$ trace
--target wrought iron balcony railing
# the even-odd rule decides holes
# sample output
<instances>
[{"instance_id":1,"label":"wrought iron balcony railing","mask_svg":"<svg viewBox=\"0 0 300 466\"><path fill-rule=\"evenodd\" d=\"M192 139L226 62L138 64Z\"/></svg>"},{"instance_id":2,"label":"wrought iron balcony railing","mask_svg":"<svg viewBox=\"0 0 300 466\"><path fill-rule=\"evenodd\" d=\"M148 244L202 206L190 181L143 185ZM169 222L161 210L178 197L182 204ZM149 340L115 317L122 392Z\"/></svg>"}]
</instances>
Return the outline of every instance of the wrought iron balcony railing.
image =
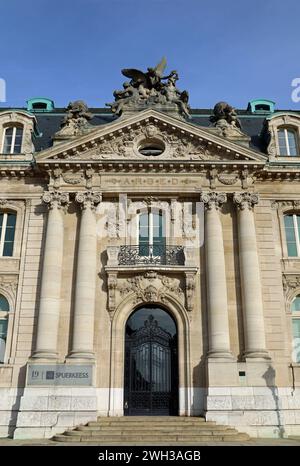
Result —
<instances>
[{"instance_id":1,"label":"wrought iron balcony railing","mask_svg":"<svg viewBox=\"0 0 300 466\"><path fill-rule=\"evenodd\" d=\"M148 245L131 245L130 246L124 245L119 247L118 262L119 265L175 265L182 266L185 264L184 247L182 246Z\"/></svg>"}]
</instances>

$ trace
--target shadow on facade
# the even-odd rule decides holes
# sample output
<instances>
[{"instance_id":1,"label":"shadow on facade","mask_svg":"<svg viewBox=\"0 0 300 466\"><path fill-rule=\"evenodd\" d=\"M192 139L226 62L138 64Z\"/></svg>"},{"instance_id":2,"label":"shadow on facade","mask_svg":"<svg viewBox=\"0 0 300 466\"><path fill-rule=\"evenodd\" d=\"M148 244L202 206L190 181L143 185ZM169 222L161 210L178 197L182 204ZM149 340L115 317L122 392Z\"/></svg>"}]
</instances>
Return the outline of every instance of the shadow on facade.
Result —
<instances>
[{"instance_id":1,"label":"shadow on facade","mask_svg":"<svg viewBox=\"0 0 300 466\"><path fill-rule=\"evenodd\" d=\"M274 368L270 365L262 377L266 380L266 385L270 390L275 403L275 408L277 419L277 423L279 435L280 439L284 437L285 430L282 424L280 409L279 399L278 388L276 385L275 380L276 372Z\"/></svg>"},{"instance_id":2,"label":"shadow on facade","mask_svg":"<svg viewBox=\"0 0 300 466\"><path fill-rule=\"evenodd\" d=\"M69 328L68 349L68 353L69 355L72 349L73 339L74 317L75 304L76 282L77 269L78 253L79 241L80 219L80 215L78 209L72 202L68 208L68 213L75 214L77 218L76 227L74 247L74 252L73 259L74 257L72 276L71 280L72 286L70 300L70 315Z\"/></svg>"},{"instance_id":3,"label":"shadow on facade","mask_svg":"<svg viewBox=\"0 0 300 466\"><path fill-rule=\"evenodd\" d=\"M39 308L41 288L41 283L43 263L43 254L41 254L38 266L38 274L36 290L35 298L34 319L35 324L32 336L31 347L31 356L36 348L37 332L37 324L38 320ZM43 224L43 229L41 245L41 251L44 251L45 247L45 241L47 225L47 211L46 206L42 204L35 206L34 211L35 215L41 216L42 215L44 219ZM22 315L22 309L20 313Z\"/></svg>"},{"instance_id":4,"label":"shadow on facade","mask_svg":"<svg viewBox=\"0 0 300 466\"><path fill-rule=\"evenodd\" d=\"M9 438L13 438L14 432L16 428L17 424L17 421L20 410L21 397L23 396L25 387L26 375L26 371L27 365L23 365L25 366L20 367L18 378L17 386L18 386L17 390L15 403L12 406L10 414L10 418L8 424L8 436Z\"/></svg>"},{"instance_id":5,"label":"shadow on facade","mask_svg":"<svg viewBox=\"0 0 300 466\"><path fill-rule=\"evenodd\" d=\"M193 368L192 384L195 389L199 387L199 391L193 391L193 397L191 401L191 405L190 410L192 416L204 416L206 408L206 403L207 391L206 384L207 386L206 379L207 379L206 374L206 357L202 356L198 365Z\"/></svg>"}]
</instances>

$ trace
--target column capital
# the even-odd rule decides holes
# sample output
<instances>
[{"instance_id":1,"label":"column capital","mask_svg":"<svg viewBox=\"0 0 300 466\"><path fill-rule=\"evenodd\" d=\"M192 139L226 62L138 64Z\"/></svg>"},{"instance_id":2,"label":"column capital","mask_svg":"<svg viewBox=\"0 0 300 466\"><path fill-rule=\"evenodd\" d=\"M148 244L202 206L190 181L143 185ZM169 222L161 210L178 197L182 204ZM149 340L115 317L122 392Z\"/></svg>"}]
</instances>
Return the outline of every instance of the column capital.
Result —
<instances>
[{"instance_id":1,"label":"column capital","mask_svg":"<svg viewBox=\"0 0 300 466\"><path fill-rule=\"evenodd\" d=\"M95 208L97 204L101 202L102 198L102 193L98 192L86 191L81 191L77 193L75 198L76 202L80 204L82 208L82 209L91 208Z\"/></svg>"},{"instance_id":2,"label":"column capital","mask_svg":"<svg viewBox=\"0 0 300 466\"><path fill-rule=\"evenodd\" d=\"M235 203L240 210L243 210L247 208L251 210L252 209L254 208L255 204L258 204L259 200L259 195L255 193L245 192L235 192L233 198L234 203Z\"/></svg>"},{"instance_id":3,"label":"column capital","mask_svg":"<svg viewBox=\"0 0 300 466\"><path fill-rule=\"evenodd\" d=\"M48 205L49 209L53 209L55 207L61 209L64 205L68 205L69 201L69 193L56 191L45 191L42 197L42 201Z\"/></svg>"},{"instance_id":4,"label":"column capital","mask_svg":"<svg viewBox=\"0 0 300 466\"><path fill-rule=\"evenodd\" d=\"M205 193L201 193L200 200L204 203L207 210L212 210L213 208L218 209L227 201L227 196L225 193L211 192L207 192Z\"/></svg>"}]
</instances>

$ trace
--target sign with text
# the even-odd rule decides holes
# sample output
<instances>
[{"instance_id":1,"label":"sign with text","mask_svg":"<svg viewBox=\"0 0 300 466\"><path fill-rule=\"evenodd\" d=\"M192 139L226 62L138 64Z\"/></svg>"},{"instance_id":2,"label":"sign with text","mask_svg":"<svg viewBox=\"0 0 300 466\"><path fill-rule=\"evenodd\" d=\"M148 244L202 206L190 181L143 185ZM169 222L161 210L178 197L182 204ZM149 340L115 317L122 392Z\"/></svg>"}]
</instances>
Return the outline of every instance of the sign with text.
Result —
<instances>
[{"instance_id":1,"label":"sign with text","mask_svg":"<svg viewBox=\"0 0 300 466\"><path fill-rule=\"evenodd\" d=\"M50 365L44 365L28 364L27 385L46 385L81 386L92 386L92 377L93 365L68 365L62 364Z\"/></svg>"}]
</instances>

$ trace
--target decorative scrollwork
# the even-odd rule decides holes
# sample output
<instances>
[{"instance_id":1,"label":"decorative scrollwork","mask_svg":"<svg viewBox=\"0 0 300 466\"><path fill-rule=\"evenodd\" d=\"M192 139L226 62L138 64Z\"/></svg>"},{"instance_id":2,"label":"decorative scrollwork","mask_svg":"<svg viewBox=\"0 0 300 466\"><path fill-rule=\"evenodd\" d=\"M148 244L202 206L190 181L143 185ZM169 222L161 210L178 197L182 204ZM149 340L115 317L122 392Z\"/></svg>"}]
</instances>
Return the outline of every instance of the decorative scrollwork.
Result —
<instances>
[{"instance_id":1,"label":"decorative scrollwork","mask_svg":"<svg viewBox=\"0 0 300 466\"><path fill-rule=\"evenodd\" d=\"M227 197L225 193L212 192L208 192L206 193L202 193L201 196L201 201L204 203L207 210L212 210L213 208L218 209L227 201Z\"/></svg>"},{"instance_id":2,"label":"decorative scrollwork","mask_svg":"<svg viewBox=\"0 0 300 466\"><path fill-rule=\"evenodd\" d=\"M184 251L183 246L175 246L153 245L140 245L130 246L124 245L120 246L119 256L118 259L119 265L184 265Z\"/></svg>"},{"instance_id":3,"label":"decorative scrollwork","mask_svg":"<svg viewBox=\"0 0 300 466\"><path fill-rule=\"evenodd\" d=\"M244 192L242 193L234 193L233 202L237 205L239 209L243 210L247 208L249 209L253 209L254 205L258 204L259 200L259 196L255 193Z\"/></svg>"},{"instance_id":4,"label":"decorative scrollwork","mask_svg":"<svg viewBox=\"0 0 300 466\"><path fill-rule=\"evenodd\" d=\"M69 201L69 193L56 191L45 191L42 197L43 202L47 204L50 209L57 208L61 208L65 205L68 205Z\"/></svg>"},{"instance_id":5,"label":"decorative scrollwork","mask_svg":"<svg viewBox=\"0 0 300 466\"><path fill-rule=\"evenodd\" d=\"M81 205L83 209L90 208L95 208L96 205L101 202L102 198L102 194L100 192L96 192L86 191L87 192L82 191L77 193L75 198L77 202Z\"/></svg>"}]
</instances>

